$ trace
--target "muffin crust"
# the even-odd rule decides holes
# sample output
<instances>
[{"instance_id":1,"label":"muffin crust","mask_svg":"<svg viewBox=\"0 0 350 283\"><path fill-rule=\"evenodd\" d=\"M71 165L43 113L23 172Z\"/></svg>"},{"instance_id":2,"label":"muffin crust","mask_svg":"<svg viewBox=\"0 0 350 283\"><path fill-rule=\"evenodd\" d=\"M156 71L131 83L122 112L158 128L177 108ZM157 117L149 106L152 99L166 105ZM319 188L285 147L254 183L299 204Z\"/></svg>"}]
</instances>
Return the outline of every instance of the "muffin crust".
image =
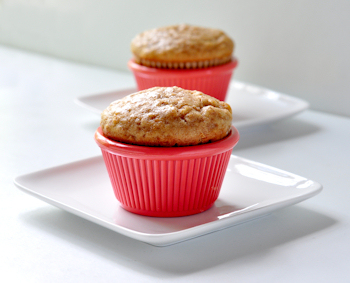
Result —
<instances>
[{"instance_id":1,"label":"muffin crust","mask_svg":"<svg viewBox=\"0 0 350 283\"><path fill-rule=\"evenodd\" d=\"M184 24L158 28L146 31L136 36L131 43L131 50L134 56L136 63L151 67L166 68L199 68L220 65L229 62L231 59L234 47L234 43L223 31L216 29L200 27Z\"/></svg>"},{"instance_id":2,"label":"muffin crust","mask_svg":"<svg viewBox=\"0 0 350 283\"><path fill-rule=\"evenodd\" d=\"M148 146L185 146L202 144L219 140L227 136L231 129L232 115L231 107L226 103L201 92L186 90L175 86L173 87L156 87L134 93L113 102L101 113L101 128L105 136L111 139L124 143Z\"/></svg>"}]
</instances>

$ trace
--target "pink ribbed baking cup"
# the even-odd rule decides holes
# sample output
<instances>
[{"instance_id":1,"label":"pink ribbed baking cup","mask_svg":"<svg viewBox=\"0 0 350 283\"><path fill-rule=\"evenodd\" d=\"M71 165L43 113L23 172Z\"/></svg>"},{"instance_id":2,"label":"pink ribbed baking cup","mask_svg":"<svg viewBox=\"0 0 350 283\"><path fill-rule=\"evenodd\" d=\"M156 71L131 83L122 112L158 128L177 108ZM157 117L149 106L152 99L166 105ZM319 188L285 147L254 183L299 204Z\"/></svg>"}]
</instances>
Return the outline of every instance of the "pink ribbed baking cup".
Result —
<instances>
[{"instance_id":1,"label":"pink ribbed baking cup","mask_svg":"<svg viewBox=\"0 0 350 283\"><path fill-rule=\"evenodd\" d=\"M212 206L218 197L226 171L232 150L239 140L239 134L236 128L232 127L230 134L222 140L211 143L193 146L181 147L151 147L125 144L114 141L105 137L99 127L95 133L95 140L101 149L106 166L116 198L124 209L137 214L160 217L171 217L191 215L205 211Z\"/></svg>"},{"instance_id":2,"label":"pink ribbed baking cup","mask_svg":"<svg viewBox=\"0 0 350 283\"><path fill-rule=\"evenodd\" d=\"M234 57L231 62L221 65L207 68L197 69L184 69L178 70L154 68L145 66L138 64L132 59L128 61L128 66L133 72L139 90L147 89L155 86L166 87L176 86L190 90L197 90L223 101L225 100L230 81L234 70L239 62Z\"/></svg>"}]
</instances>

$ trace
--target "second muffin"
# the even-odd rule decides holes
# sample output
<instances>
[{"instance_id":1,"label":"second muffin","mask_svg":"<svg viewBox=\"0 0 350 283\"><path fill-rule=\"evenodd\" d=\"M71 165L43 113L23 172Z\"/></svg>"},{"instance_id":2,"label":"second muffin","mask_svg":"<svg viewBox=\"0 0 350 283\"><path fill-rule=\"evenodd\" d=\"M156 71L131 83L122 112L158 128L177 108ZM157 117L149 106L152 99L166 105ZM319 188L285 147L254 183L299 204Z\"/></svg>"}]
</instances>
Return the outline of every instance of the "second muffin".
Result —
<instances>
[{"instance_id":1,"label":"second muffin","mask_svg":"<svg viewBox=\"0 0 350 283\"><path fill-rule=\"evenodd\" d=\"M150 67L177 69L203 68L220 65L231 61L232 54L234 49L234 43L231 38L226 35L222 30L183 24L163 27L145 31L137 35L131 42L131 50L134 56L136 63Z\"/></svg>"},{"instance_id":2,"label":"second muffin","mask_svg":"<svg viewBox=\"0 0 350 283\"><path fill-rule=\"evenodd\" d=\"M233 72L238 63L237 59L233 57L234 43L230 37L222 31L217 29L182 24L158 28L145 31L137 35L131 42L131 50L133 54L133 58L128 62L128 67L132 70L139 90L147 89L156 86L160 86L167 87L176 85L185 89L197 90L212 96L223 101L225 100L228 88Z\"/></svg>"}]
</instances>

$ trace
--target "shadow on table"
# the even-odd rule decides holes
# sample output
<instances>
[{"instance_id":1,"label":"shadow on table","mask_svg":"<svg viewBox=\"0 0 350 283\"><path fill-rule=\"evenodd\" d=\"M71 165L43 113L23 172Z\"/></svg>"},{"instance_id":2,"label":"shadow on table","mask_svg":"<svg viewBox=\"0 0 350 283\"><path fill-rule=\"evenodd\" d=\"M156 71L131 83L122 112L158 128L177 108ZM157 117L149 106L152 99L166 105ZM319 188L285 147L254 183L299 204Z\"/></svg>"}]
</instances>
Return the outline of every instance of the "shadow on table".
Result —
<instances>
[{"instance_id":1,"label":"shadow on table","mask_svg":"<svg viewBox=\"0 0 350 283\"><path fill-rule=\"evenodd\" d=\"M266 125L240 131L240 140L235 149L236 150L245 149L266 144L275 143L281 141L294 139L313 134L321 130L319 127L313 124L295 118L278 122L271 125Z\"/></svg>"},{"instance_id":2,"label":"shadow on table","mask_svg":"<svg viewBox=\"0 0 350 283\"><path fill-rule=\"evenodd\" d=\"M337 221L321 213L307 209L299 205L295 205L281 210L268 216L174 245L166 247L156 247L136 241L69 213L50 206L20 215L21 219L25 225L35 226L39 229L83 248L119 265L123 265L127 269L135 270L156 278L174 278L229 263L242 260L250 260L257 261L262 260L277 247L311 235L335 225Z\"/></svg>"}]
</instances>

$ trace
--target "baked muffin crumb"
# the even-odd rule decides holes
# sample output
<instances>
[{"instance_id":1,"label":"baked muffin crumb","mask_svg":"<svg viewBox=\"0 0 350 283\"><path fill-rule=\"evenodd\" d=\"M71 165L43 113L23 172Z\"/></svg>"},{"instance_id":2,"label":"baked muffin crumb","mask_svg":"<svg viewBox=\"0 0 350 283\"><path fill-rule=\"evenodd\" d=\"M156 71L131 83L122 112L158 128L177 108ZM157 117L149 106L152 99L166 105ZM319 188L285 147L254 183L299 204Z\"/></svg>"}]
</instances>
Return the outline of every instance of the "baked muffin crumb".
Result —
<instances>
[{"instance_id":1,"label":"baked muffin crumb","mask_svg":"<svg viewBox=\"0 0 350 283\"><path fill-rule=\"evenodd\" d=\"M231 129L232 115L231 107L227 103L198 91L194 91L186 90L175 86L173 87L155 87L131 94L119 100L112 102L103 112L101 116L101 127L105 136L111 139L124 143L148 146L183 146L196 145L216 141L225 137Z\"/></svg>"},{"instance_id":2,"label":"baked muffin crumb","mask_svg":"<svg viewBox=\"0 0 350 283\"><path fill-rule=\"evenodd\" d=\"M224 32L218 29L201 27L185 24L180 24L153 29L145 31L137 35L131 42L131 49L136 63L150 67L155 68L184 69L190 69L205 68L224 64L230 62L234 48L234 43L231 38L227 36Z\"/></svg>"}]
</instances>

